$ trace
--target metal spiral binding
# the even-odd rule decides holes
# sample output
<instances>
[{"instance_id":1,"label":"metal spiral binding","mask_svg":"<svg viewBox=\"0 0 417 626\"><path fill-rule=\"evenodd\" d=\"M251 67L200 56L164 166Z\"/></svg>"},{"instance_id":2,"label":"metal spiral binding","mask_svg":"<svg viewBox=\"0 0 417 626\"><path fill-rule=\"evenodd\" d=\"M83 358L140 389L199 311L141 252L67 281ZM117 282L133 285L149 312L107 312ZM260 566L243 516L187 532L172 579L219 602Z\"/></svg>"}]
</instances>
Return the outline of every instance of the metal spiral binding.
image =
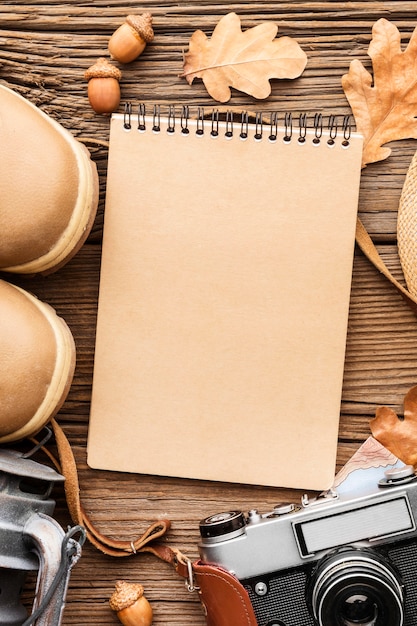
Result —
<instances>
[{"instance_id":1,"label":"metal spiral binding","mask_svg":"<svg viewBox=\"0 0 417 626\"><path fill-rule=\"evenodd\" d=\"M183 106L181 116L181 122L180 120L181 126L181 133L185 135L189 134L188 122L189 118L189 107L187 106Z\"/></svg>"},{"instance_id":2,"label":"metal spiral binding","mask_svg":"<svg viewBox=\"0 0 417 626\"><path fill-rule=\"evenodd\" d=\"M248 136L249 126L249 116L247 112L242 112L241 117L241 125L240 138L243 139L247 139L249 135Z\"/></svg>"},{"instance_id":3,"label":"metal spiral binding","mask_svg":"<svg viewBox=\"0 0 417 626\"><path fill-rule=\"evenodd\" d=\"M302 145L306 143L308 138L308 130L313 131L312 144L316 146L321 144L325 126L322 113L316 113L309 125L307 113L299 113L298 121L294 124L293 113L285 112L280 119L278 112L274 111L269 114L269 120L264 119L264 113L260 112L255 114L253 124L250 123L250 114L244 110L240 115L240 122L236 118L236 114L231 110L227 110L223 124L225 139L231 139L236 135L242 140L250 139L249 129L253 128L253 140L262 142L265 134L269 142L276 142L281 132L283 143L290 143L295 135L298 144ZM352 130L352 120L351 115L345 115L340 125L337 116L330 114L327 124L327 145L331 148L335 146L338 136L342 137L341 145L344 149L349 147ZM209 136L215 139L220 136L220 109L213 109L207 117L203 107L198 107L197 116L194 121L195 135L202 137L209 126ZM189 105L183 105L178 116L175 105L168 105L168 112L166 118L166 132L173 135L178 128L182 135L189 135L191 131L190 124L190 109ZM161 105L154 105L152 115L147 117L145 104L139 104L137 112L137 131L146 132L149 117L152 117L152 131L156 133L161 132ZM126 103L124 108L123 121L123 128L129 132L132 128L133 111L131 103ZM240 129L236 131L238 124Z\"/></svg>"},{"instance_id":4,"label":"metal spiral binding","mask_svg":"<svg viewBox=\"0 0 417 626\"><path fill-rule=\"evenodd\" d=\"M152 131L155 132L160 132L160 107L159 105L155 105L153 109L153 120Z\"/></svg>"},{"instance_id":5,"label":"metal spiral binding","mask_svg":"<svg viewBox=\"0 0 417 626\"><path fill-rule=\"evenodd\" d=\"M229 139L233 138L233 122L234 124L233 116L233 112L229 110L226 114L226 126L225 137Z\"/></svg>"},{"instance_id":6,"label":"metal spiral binding","mask_svg":"<svg viewBox=\"0 0 417 626\"><path fill-rule=\"evenodd\" d=\"M284 142L288 143L290 142L292 138L293 126L292 117L292 113L286 112L284 118L285 133L283 139Z\"/></svg>"},{"instance_id":7,"label":"metal spiral binding","mask_svg":"<svg viewBox=\"0 0 417 626\"><path fill-rule=\"evenodd\" d=\"M323 131L323 118L321 113L316 113L314 119L314 125L315 135L312 141L314 146L315 145L319 145L320 143Z\"/></svg>"},{"instance_id":8,"label":"metal spiral binding","mask_svg":"<svg viewBox=\"0 0 417 626\"><path fill-rule=\"evenodd\" d=\"M144 104L140 104L139 106L138 115L138 123L137 128L140 132L144 132L146 129L146 122L145 118L146 114L146 108Z\"/></svg>"},{"instance_id":9,"label":"metal spiral binding","mask_svg":"<svg viewBox=\"0 0 417 626\"><path fill-rule=\"evenodd\" d=\"M345 115L342 126L343 130L343 137L342 146L346 148L349 146L349 141L351 136L352 128L352 123L351 116L349 115Z\"/></svg>"},{"instance_id":10,"label":"metal spiral binding","mask_svg":"<svg viewBox=\"0 0 417 626\"><path fill-rule=\"evenodd\" d=\"M307 117L306 113L302 113L299 117L299 132L298 143L302 144L305 143L306 139L307 131Z\"/></svg>"},{"instance_id":11,"label":"metal spiral binding","mask_svg":"<svg viewBox=\"0 0 417 626\"><path fill-rule=\"evenodd\" d=\"M199 106L198 111L197 119L197 123L196 136L200 136L204 135L204 108Z\"/></svg>"},{"instance_id":12,"label":"metal spiral binding","mask_svg":"<svg viewBox=\"0 0 417 626\"><path fill-rule=\"evenodd\" d=\"M278 136L278 115L276 112L272 112L270 118L270 127L269 138L268 136L270 142L276 141Z\"/></svg>"},{"instance_id":13,"label":"metal spiral binding","mask_svg":"<svg viewBox=\"0 0 417 626\"><path fill-rule=\"evenodd\" d=\"M124 113L124 117L123 126L125 130L130 130L131 128L131 123L132 107L131 103L127 103L125 104Z\"/></svg>"},{"instance_id":14,"label":"metal spiral binding","mask_svg":"<svg viewBox=\"0 0 417 626\"><path fill-rule=\"evenodd\" d=\"M255 130L254 139L257 141L261 141L263 136L263 124L262 113L257 113L255 119Z\"/></svg>"},{"instance_id":15,"label":"metal spiral binding","mask_svg":"<svg viewBox=\"0 0 417 626\"><path fill-rule=\"evenodd\" d=\"M175 107L172 105L169 106L168 119L168 123L167 132L171 134L175 132L175 123L176 125L175 118Z\"/></svg>"},{"instance_id":16,"label":"metal spiral binding","mask_svg":"<svg viewBox=\"0 0 417 626\"><path fill-rule=\"evenodd\" d=\"M214 138L218 137L219 133L219 113L218 109L214 109L212 112L211 119L211 136Z\"/></svg>"},{"instance_id":17,"label":"metal spiral binding","mask_svg":"<svg viewBox=\"0 0 417 626\"><path fill-rule=\"evenodd\" d=\"M329 138L327 142L328 145L332 147L335 145L335 140L337 136L338 128L337 119L335 115L330 115L328 125L329 134Z\"/></svg>"}]
</instances>

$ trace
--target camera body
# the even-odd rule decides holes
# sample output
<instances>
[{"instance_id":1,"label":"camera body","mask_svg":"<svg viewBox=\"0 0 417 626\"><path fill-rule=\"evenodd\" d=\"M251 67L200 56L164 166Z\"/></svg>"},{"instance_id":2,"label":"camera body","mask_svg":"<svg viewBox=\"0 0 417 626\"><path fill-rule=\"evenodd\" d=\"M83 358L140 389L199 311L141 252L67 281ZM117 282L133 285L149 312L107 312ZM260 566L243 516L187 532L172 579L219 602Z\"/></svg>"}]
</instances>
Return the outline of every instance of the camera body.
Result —
<instances>
[{"instance_id":1,"label":"camera body","mask_svg":"<svg viewBox=\"0 0 417 626\"><path fill-rule=\"evenodd\" d=\"M417 622L417 478L412 467L404 465L371 437L363 445L338 475L332 488L313 499L303 495L300 504L286 503L278 504L271 512L261 513L252 509L246 516L238 510L213 515L201 521L199 550L202 563L213 564L233 575L247 591L258 626L407 626L415 626Z\"/></svg>"}]
</instances>

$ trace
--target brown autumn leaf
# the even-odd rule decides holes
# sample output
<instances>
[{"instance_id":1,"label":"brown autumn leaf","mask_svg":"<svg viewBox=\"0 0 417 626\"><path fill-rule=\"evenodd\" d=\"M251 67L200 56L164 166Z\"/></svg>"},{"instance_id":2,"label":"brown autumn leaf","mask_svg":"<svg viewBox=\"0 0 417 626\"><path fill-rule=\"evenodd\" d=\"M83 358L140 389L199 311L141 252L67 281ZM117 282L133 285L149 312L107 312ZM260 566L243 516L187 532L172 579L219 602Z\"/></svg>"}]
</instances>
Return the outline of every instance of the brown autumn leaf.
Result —
<instances>
[{"instance_id":1,"label":"brown autumn leaf","mask_svg":"<svg viewBox=\"0 0 417 626\"><path fill-rule=\"evenodd\" d=\"M276 39L278 28L274 23L264 22L242 33L240 17L234 13L229 13L220 19L209 39L200 29L194 32L189 43L189 51L184 55L183 76L191 85L195 78L201 78L211 97L220 102L227 102L231 97L231 87L262 100L271 94L270 78L297 78L303 71L307 62L307 56L294 39L286 36Z\"/></svg>"},{"instance_id":2,"label":"brown autumn leaf","mask_svg":"<svg viewBox=\"0 0 417 626\"><path fill-rule=\"evenodd\" d=\"M400 419L392 409L386 406L377 408L375 417L370 423L371 432L376 439L392 453L406 464L417 466L417 386L413 386L407 393L404 400L404 419Z\"/></svg>"},{"instance_id":3,"label":"brown autumn leaf","mask_svg":"<svg viewBox=\"0 0 417 626\"><path fill-rule=\"evenodd\" d=\"M375 23L372 30L372 39L367 52L372 59L373 77L357 58L351 62L349 70L342 78L342 85L355 119L357 128L364 138L364 148L362 165L386 159L391 154L391 149L383 146L390 141L417 137L417 28L413 33L405 50L401 50L401 36L396 26L383 18Z\"/></svg>"}]
</instances>

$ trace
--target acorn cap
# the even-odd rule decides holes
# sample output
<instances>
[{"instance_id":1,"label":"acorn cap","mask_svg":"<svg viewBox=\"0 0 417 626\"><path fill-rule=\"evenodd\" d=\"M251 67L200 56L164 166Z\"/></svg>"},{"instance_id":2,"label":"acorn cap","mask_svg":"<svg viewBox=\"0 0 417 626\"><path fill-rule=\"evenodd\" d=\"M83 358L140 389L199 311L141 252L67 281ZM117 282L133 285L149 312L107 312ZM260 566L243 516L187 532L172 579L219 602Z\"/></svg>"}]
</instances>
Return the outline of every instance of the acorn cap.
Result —
<instances>
[{"instance_id":1,"label":"acorn cap","mask_svg":"<svg viewBox=\"0 0 417 626\"><path fill-rule=\"evenodd\" d=\"M115 585L115 590L109 601L110 608L114 611L118 612L129 607L142 597L144 592L144 589L142 585L138 583L129 583L120 579Z\"/></svg>"},{"instance_id":2,"label":"acorn cap","mask_svg":"<svg viewBox=\"0 0 417 626\"><path fill-rule=\"evenodd\" d=\"M100 57L95 64L91 66L85 71L84 76L87 81L93 78L114 78L119 81L121 80L122 74L120 70L109 62L106 58Z\"/></svg>"},{"instance_id":3,"label":"acorn cap","mask_svg":"<svg viewBox=\"0 0 417 626\"><path fill-rule=\"evenodd\" d=\"M128 15L125 21L141 36L144 41L148 43L152 41L154 37L154 32L152 26L152 15L149 13L145 13L141 15Z\"/></svg>"}]
</instances>

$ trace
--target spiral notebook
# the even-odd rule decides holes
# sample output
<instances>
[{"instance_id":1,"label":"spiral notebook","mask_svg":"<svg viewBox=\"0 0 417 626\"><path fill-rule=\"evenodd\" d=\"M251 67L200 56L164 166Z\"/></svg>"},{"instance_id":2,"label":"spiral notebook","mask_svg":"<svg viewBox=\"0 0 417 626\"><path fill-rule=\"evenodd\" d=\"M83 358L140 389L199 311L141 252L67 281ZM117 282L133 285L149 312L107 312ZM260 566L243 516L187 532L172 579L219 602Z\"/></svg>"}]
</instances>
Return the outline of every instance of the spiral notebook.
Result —
<instances>
[{"instance_id":1,"label":"spiral notebook","mask_svg":"<svg viewBox=\"0 0 417 626\"><path fill-rule=\"evenodd\" d=\"M229 112L224 120L215 110L209 116L195 115L187 109L140 109L112 115L92 399L88 441L88 463L92 468L189 478L308 489L328 488L334 479L361 163L362 141L345 120L267 115L250 121L245 114Z\"/></svg>"}]
</instances>

